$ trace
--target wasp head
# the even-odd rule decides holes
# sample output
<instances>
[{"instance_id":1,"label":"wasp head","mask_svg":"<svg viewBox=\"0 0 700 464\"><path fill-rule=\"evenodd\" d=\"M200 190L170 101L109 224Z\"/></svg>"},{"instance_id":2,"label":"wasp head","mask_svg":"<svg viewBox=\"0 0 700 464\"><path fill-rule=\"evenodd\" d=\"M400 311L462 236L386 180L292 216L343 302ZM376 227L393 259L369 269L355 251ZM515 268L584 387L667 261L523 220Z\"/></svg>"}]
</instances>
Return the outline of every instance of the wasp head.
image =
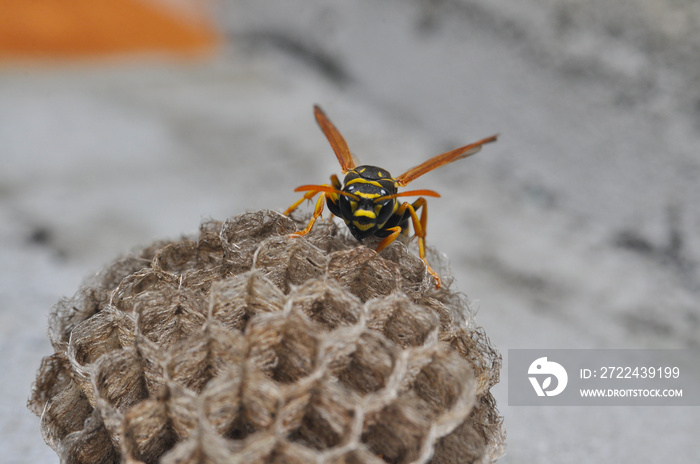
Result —
<instances>
[{"instance_id":1,"label":"wasp head","mask_svg":"<svg viewBox=\"0 0 700 464\"><path fill-rule=\"evenodd\" d=\"M397 185L395 181L386 170L372 166L360 166L348 172L344 180L343 192L350 194L339 196L340 215L345 221L354 237L359 240L375 234L387 221L397 209L397 200L391 196L397 192Z\"/></svg>"}]
</instances>

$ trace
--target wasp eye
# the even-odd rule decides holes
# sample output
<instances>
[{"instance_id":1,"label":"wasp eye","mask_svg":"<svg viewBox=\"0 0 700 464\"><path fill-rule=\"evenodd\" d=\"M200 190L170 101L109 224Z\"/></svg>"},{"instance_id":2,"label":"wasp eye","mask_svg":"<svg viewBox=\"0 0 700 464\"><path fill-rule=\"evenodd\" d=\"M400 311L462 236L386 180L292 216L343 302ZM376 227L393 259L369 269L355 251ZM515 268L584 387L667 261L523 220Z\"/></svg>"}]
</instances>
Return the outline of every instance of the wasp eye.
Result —
<instances>
[{"instance_id":1,"label":"wasp eye","mask_svg":"<svg viewBox=\"0 0 700 464\"><path fill-rule=\"evenodd\" d=\"M386 195L387 192L383 189L382 189L380 193L382 194L380 195Z\"/></svg>"}]
</instances>

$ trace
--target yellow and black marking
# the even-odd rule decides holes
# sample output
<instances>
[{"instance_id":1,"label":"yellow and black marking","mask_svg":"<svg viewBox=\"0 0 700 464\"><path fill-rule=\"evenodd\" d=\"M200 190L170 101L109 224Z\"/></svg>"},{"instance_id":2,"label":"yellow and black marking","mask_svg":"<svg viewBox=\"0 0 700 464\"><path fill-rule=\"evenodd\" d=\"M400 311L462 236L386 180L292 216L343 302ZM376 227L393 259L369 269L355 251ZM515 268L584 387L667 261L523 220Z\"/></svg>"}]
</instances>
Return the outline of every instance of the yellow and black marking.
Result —
<instances>
[{"instance_id":1,"label":"yellow and black marking","mask_svg":"<svg viewBox=\"0 0 700 464\"><path fill-rule=\"evenodd\" d=\"M337 157L345 177L342 184L336 175L331 175L331 184L315 185L306 185L299 187L294 191L307 191L305 195L286 210L284 214L288 215L293 211L305 200L310 200L320 192L313 215L306 228L294 235L302 236L307 234L321 215L325 204L332 214L343 219L354 237L360 241L371 236L382 238L376 251L380 251L391 243L402 233L408 234L409 220L414 230L414 236L418 238L419 255L425 264L427 271L436 279L436 286L440 288L440 278L430 266L425 257L425 241L427 221L427 201L421 196L414 203L405 202L399 203L397 197L418 195L440 197L438 193L431 190L419 190L398 192L398 188L404 186L426 173L444 165L471 155L479 151L482 145L496 140L496 135L484 139L475 143L438 155L394 178L385 169L368 165L356 166L345 139L330 121L320 107L314 106L316 120L328 139ZM416 212L421 209L420 218Z\"/></svg>"},{"instance_id":2,"label":"yellow and black marking","mask_svg":"<svg viewBox=\"0 0 700 464\"><path fill-rule=\"evenodd\" d=\"M329 210L335 215L344 219L354 237L361 240L369 236L378 235L398 209L398 201L394 198L380 199L397 193L397 186L395 182L385 170L372 166L361 166L347 172L345 178L343 191L354 195L357 199L344 195L338 195L335 202L329 196L327 203Z\"/></svg>"}]
</instances>

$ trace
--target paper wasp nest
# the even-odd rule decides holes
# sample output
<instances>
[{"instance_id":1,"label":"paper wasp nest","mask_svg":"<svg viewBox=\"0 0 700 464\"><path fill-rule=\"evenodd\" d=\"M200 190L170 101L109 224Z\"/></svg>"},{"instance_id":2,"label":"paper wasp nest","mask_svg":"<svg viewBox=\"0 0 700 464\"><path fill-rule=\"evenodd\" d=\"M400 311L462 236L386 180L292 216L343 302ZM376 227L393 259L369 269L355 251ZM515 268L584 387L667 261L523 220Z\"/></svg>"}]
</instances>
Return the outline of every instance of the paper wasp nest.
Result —
<instances>
[{"instance_id":1,"label":"paper wasp nest","mask_svg":"<svg viewBox=\"0 0 700 464\"><path fill-rule=\"evenodd\" d=\"M70 299L60 302L50 320L50 338L56 353L43 359L28 406L41 417L42 436L66 463L391 463L427 462L442 463L490 462L500 456L503 446L502 424L489 389L498 381L501 359L480 328L474 326L463 298L445 289L435 290L420 259L397 242L379 254L348 237L329 222L320 222L306 238L289 238L300 224L273 211L247 213L221 222L203 222L198 237L155 244L113 263Z\"/></svg>"}]
</instances>

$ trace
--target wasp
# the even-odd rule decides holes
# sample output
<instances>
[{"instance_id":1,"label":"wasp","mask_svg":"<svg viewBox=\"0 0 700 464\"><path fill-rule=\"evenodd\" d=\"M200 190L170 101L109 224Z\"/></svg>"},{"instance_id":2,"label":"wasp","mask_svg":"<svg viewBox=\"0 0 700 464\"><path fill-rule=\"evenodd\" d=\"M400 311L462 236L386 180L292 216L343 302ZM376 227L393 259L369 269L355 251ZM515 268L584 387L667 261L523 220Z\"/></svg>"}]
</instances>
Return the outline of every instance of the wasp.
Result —
<instances>
[{"instance_id":1,"label":"wasp","mask_svg":"<svg viewBox=\"0 0 700 464\"><path fill-rule=\"evenodd\" d=\"M480 151L483 145L497 140L497 134L436 156L394 178L386 169L369 165L357 166L344 137L317 104L314 108L315 119L328 140L339 162L344 179L342 183L334 173L330 179L330 184L314 185L303 185L296 188L295 192L307 192L302 198L290 206L283 214L289 215L303 202L320 194L312 216L306 228L292 236L303 236L310 232L316 221L322 214L325 204L333 215L343 219L353 236L359 241L372 236L382 238L375 251L379 252L403 234L408 235L409 222L413 225L414 235L418 240L419 257L424 262L427 272L435 279L437 289L441 285L439 276L431 267L426 258L425 247L427 220L427 203L425 197L441 197L433 190L413 190L398 192L399 187L404 187L414 180L437 168L472 155ZM419 196L414 202L399 202L398 197ZM422 210L419 218L417 210Z\"/></svg>"}]
</instances>

